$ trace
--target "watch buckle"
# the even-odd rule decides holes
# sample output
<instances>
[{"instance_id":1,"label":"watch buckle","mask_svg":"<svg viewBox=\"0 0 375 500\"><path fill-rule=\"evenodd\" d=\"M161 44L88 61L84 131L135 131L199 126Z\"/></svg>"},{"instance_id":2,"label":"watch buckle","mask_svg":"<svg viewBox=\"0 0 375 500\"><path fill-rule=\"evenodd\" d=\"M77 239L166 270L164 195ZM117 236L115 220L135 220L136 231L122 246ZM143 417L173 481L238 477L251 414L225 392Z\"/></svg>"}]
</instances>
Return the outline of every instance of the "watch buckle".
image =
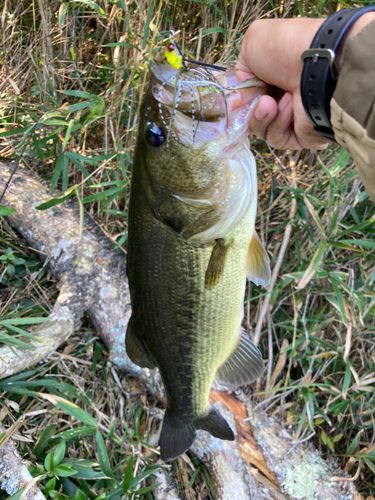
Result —
<instances>
[{"instance_id":1,"label":"watch buckle","mask_svg":"<svg viewBox=\"0 0 375 500\"><path fill-rule=\"evenodd\" d=\"M323 58L328 59L329 64L332 76L337 79L337 72L335 64L335 52L331 49L311 48L304 51L301 56L301 62L303 66L305 59L312 57L313 63L318 63L319 58Z\"/></svg>"}]
</instances>

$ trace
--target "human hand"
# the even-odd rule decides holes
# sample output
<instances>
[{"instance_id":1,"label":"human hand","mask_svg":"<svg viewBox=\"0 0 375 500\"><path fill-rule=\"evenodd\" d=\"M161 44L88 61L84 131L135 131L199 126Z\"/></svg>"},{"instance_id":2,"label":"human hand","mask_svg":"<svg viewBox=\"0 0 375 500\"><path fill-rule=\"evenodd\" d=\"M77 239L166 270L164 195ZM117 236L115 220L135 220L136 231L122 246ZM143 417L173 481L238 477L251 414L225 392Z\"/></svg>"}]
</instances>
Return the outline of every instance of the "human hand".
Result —
<instances>
[{"instance_id":1,"label":"human hand","mask_svg":"<svg viewBox=\"0 0 375 500\"><path fill-rule=\"evenodd\" d=\"M300 93L300 83L302 68L300 59L302 52L309 48L314 37L325 19L296 18L294 19L274 19L258 20L252 23L245 35L236 68L236 75L238 82L255 75L272 86L271 95L266 95L260 98L253 111L250 118L250 128L251 132L264 139L272 146L281 149L299 149L304 148L325 149L329 141L324 137L314 131L313 126L307 117L302 104ZM360 32L366 25L375 20L375 12L368 12L360 17L351 27L334 59L339 73L346 41Z\"/></svg>"},{"instance_id":2,"label":"human hand","mask_svg":"<svg viewBox=\"0 0 375 500\"><path fill-rule=\"evenodd\" d=\"M236 66L236 78L241 81L254 75L272 86L271 95L261 96L250 117L250 128L251 132L264 139L272 146L281 149L299 149L303 148L324 149L329 142L326 138L315 132L303 108L300 93L300 81L302 69L300 58L303 51L309 48L314 36L324 19L298 18L294 19L276 19L258 20L252 23L245 35L239 57Z\"/></svg>"}]
</instances>

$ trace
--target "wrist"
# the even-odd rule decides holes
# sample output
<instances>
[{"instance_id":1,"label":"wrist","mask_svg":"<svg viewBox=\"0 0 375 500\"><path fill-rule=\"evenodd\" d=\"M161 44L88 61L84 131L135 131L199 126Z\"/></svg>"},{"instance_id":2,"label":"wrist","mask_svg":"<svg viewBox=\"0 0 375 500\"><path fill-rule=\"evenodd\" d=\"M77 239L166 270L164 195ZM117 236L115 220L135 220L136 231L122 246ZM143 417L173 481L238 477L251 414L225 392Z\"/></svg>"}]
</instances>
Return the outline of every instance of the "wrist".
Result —
<instances>
[{"instance_id":1,"label":"wrist","mask_svg":"<svg viewBox=\"0 0 375 500\"><path fill-rule=\"evenodd\" d=\"M375 6L370 6L360 9L345 9L337 12L325 20L316 33L309 49L304 52L301 58L303 66L301 78L301 98L306 113L313 125L315 131L330 139L334 138L330 117L330 102L336 87L338 73L342 60L348 38L351 38L361 31L373 18ZM365 17L367 13L372 15Z\"/></svg>"}]
</instances>

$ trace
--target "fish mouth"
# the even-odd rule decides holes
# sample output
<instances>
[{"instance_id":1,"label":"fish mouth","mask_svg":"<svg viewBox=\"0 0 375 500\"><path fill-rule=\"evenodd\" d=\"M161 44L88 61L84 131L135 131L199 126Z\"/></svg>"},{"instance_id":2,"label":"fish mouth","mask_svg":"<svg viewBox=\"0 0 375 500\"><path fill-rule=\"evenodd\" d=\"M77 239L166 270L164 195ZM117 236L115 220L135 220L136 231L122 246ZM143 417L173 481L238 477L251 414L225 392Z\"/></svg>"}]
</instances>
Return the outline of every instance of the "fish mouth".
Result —
<instances>
[{"instance_id":1,"label":"fish mouth","mask_svg":"<svg viewBox=\"0 0 375 500\"><path fill-rule=\"evenodd\" d=\"M258 98L266 92L266 85L258 79L254 78L238 83L234 70L234 65L228 65L227 70L223 71L201 66L187 62L185 66L176 70L168 64L158 63L154 61L151 67L151 89L158 106L160 117L167 131L167 146L172 139L186 146L198 146L213 140L226 136L226 152L231 150L249 135L249 128L248 124L251 111Z\"/></svg>"}]
</instances>

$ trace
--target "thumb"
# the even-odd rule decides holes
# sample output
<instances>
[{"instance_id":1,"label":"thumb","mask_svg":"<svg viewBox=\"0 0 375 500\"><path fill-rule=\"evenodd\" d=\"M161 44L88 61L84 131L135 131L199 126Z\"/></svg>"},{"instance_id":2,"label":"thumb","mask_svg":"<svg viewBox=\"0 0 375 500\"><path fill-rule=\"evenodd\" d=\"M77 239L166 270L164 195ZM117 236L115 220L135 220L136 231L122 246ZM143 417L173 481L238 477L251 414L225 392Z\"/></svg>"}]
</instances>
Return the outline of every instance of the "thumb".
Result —
<instances>
[{"instance_id":1,"label":"thumb","mask_svg":"<svg viewBox=\"0 0 375 500\"><path fill-rule=\"evenodd\" d=\"M242 62L241 58L241 54L240 53L240 57L237 61L235 67L235 75L238 81L239 82L243 81L249 78L252 78L256 76L246 64Z\"/></svg>"}]
</instances>

